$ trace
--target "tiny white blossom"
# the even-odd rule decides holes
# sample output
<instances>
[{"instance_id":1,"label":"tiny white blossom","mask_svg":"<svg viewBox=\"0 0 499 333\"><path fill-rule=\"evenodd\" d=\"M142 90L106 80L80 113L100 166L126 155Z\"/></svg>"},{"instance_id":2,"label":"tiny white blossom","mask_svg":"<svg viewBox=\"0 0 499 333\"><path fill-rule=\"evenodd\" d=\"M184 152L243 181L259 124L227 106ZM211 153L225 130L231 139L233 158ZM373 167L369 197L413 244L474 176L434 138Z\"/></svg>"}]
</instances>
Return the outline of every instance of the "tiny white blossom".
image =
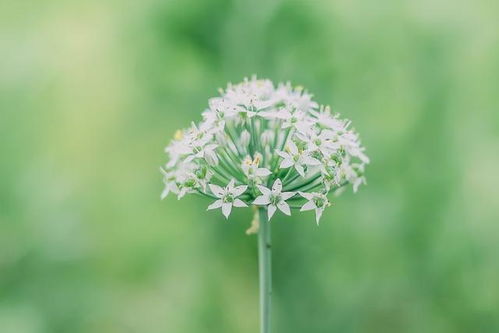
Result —
<instances>
[{"instance_id":1,"label":"tiny white blossom","mask_svg":"<svg viewBox=\"0 0 499 333\"><path fill-rule=\"evenodd\" d=\"M265 146L268 146L274 141L275 137L275 132L272 130L268 129L263 132L260 138L261 144Z\"/></svg>"},{"instance_id":2,"label":"tiny white blossom","mask_svg":"<svg viewBox=\"0 0 499 333\"><path fill-rule=\"evenodd\" d=\"M303 205L300 211L315 210L316 216L316 221L319 225L319 221L323 213L324 209L330 205L328 198L324 194L320 193L314 193L298 192L302 196L309 201Z\"/></svg>"},{"instance_id":3,"label":"tiny white blossom","mask_svg":"<svg viewBox=\"0 0 499 333\"><path fill-rule=\"evenodd\" d=\"M294 196L297 192L282 192L282 181L278 178L274 183L271 190L264 186L260 185L257 186L260 191L262 195L256 198L253 204L258 205L268 205L268 220L270 221L276 210L278 209L288 216L291 215L290 207L285 201L289 199Z\"/></svg>"},{"instance_id":4,"label":"tiny white blossom","mask_svg":"<svg viewBox=\"0 0 499 333\"><path fill-rule=\"evenodd\" d=\"M289 152L277 151L276 152L279 156L283 158L280 167L285 169L293 166L302 177L305 177L305 173L304 166L316 166L321 164L320 161L310 156L309 152L299 152L298 148L294 142L290 140L287 147Z\"/></svg>"},{"instance_id":5,"label":"tiny white blossom","mask_svg":"<svg viewBox=\"0 0 499 333\"><path fill-rule=\"evenodd\" d=\"M218 163L218 157L215 151L219 145L215 144L207 144L209 145L198 147L200 146L196 146L192 148L193 152L192 155L188 156L185 160L186 162L190 162L196 158L202 158L206 159L207 162L212 165L217 165Z\"/></svg>"},{"instance_id":6,"label":"tiny white blossom","mask_svg":"<svg viewBox=\"0 0 499 333\"><path fill-rule=\"evenodd\" d=\"M248 178L248 179L263 178L268 176L272 174L272 173L269 169L265 168L260 168L259 165L262 158L260 154L256 154L256 157L253 159L249 156L246 157L241 166L244 173Z\"/></svg>"},{"instance_id":7,"label":"tiny white blossom","mask_svg":"<svg viewBox=\"0 0 499 333\"><path fill-rule=\"evenodd\" d=\"M344 132L347 128L349 124L349 121L343 120L338 119L338 115L332 115L331 110L329 106L323 106L317 111L311 111L311 113L316 119L316 124L320 127L325 127L335 131Z\"/></svg>"},{"instance_id":8,"label":"tiny white blossom","mask_svg":"<svg viewBox=\"0 0 499 333\"><path fill-rule=\"evenodd\" d=\"M222 208L223 215L228 218L230 214L233 207L248 207L242 200L238 199L246 190L249 187L245 185L238 186L234 186L236 181L231 180L228 185L224 188L217 185L211 184L208 185L211 191L219 200L216 201L208 207L208 210Z\"/></svg>"},{"instance_id":9,"label":"tiny white blossom","mask_svg":"<svg viewBox=\"0 0 499 333\"><path fill-rule=\"evenodd\" d=\"M246 147L244 148L248 147L249 143L251 139L251 135L250 134L247 130L243 130L241 134L240 141L241 146Z\"/></svg>"},{"instance_id":10,"label":"tiny white blossom","mask_svg":"<svg viewBox=\"0 0 499 333\"><path fill-rule=\"evenodd\" d=\"M312 130L305 134L303 133L298 133L296 134L299 139L303 141L307 144L307 150L310 152L320 152L323 156L328 157L339 149L339 144L333 141L334 136L334 132L328 130L324 130L319 134Z\"/></svg>"},{"instance_id":11,"label":"tiny white blossom","mask_svg":"<svg viewBox=\"0 0 499 333\"><path fill-rule=\"evenodd\" d=\"M169 172L162 168L160 168L160 170L163 175L163 181L165 185L165 187L160 197L163 199L171 192L177 194L179 190L175 180L176 180L176 177L175 172Z\"/></svg>"}]
</instances>

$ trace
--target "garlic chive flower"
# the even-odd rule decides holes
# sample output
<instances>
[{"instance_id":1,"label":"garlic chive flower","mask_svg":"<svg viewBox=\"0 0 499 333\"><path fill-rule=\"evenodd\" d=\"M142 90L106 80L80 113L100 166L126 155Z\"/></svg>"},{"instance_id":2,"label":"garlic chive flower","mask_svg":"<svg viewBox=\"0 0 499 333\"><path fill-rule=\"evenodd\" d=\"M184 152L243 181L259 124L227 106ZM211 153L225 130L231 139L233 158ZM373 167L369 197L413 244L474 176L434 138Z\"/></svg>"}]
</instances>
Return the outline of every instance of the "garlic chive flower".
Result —
<instances>
[{"instance_id":1,"label":"garlic chive flower","mask_svg":"<svg viewBox=\"0 0 499 333\"><path fill-rule=\"evenodd\" d=\"M316 221L319 225L319 221L325 208L331 205L326 195L322 193L312 193L298 192L302 196L309 201L303 205L300 211L315 210L316 216Z\"/></svg>"},{"instance_id":2,"label":"garlic chive flower","mask_svg":"<svg viewBox=\"0 0 499 333\"><path fill-rule=\"evenodd\" d=\"M310 166L316 166L321 165L321 162L311 156L310 152L300 151L294 142L290 141L287 147L287 152L277 151L276 152L282 159L280 166L280 168L288 168L293 166L300 175L300 176L305 177L305 167Z\"/></svg>"},{"instance_id":3,"label":"garlic chive flower","mask_svg":"<svg viewBox=\"0 0 499 333\"><path fill-rule=\"evenodd\" d=\"M245 185L239 186L234 186L235 182L234 180L231 180L228 185L224 188L217 185L209 184L209 187L212 193L219 199L209 206L207 210L222 208L223 215L228 218L230 214L233 207L248 207L242 200L238 199L246 190L249 187Z\"/></svg>"},{"instance_id":4,"label":"garlic chive flower","mask_svg":"<svg viewBox=\"0 0 499 333\"><path fill-rule=\"evenodd\" d=\"M264 80L254 77L237 84L229 84L226 89L220 91L220 96L209 99L207 108L202 114L203 120L175 133L173 141L164 149L169 159L161 169L165 186L160 198L175 194L179 199L188 194L197 194L216 199L209 209L221 208L224 216L229 217L233 207L256 205L267 209L269 219L279 210L289 216L292 209L315 210L317 223L325 208L329 206L328 195L350 184L356 192L360 185L365 184L364 170L369 161L358 135L350 126L350 121L340 118L339 114L334 114L328 106L319 105L303 87L293 87L290 83L274 85L270 80Z\"/></svg>"},{"instance_id":5,"label":"garlic chive flower","mask_svg":"<svg viewBox=\"0 0 499 333\"><path fill-rule=\"evenodd\" d=\"M285 201L295 196L296 192L282 192L282 181L278 178L274 183L271 190L266 187L261 185L257 185L257 187L262 194L263 195L258 196L252 204L262 206L268 206L268 220L270 220L276 211L278 209L290 217L291 213L290 207Z\"/></svg>"}]
</instances>

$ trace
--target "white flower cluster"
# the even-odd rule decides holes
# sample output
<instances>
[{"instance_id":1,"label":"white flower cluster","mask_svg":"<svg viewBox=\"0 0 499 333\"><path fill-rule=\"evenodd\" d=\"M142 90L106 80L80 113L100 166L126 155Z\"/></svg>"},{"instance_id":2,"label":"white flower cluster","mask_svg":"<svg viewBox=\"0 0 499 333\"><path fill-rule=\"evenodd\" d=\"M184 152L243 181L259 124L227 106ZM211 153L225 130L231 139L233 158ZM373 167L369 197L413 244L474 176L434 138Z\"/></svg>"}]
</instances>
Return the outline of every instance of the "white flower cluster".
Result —
<instances>
[{"instance_id":1,"label":"white flower cluster","mask_svg":"<svg viewBox=\"0 0 499 333\"><path fill-rule=\"evenodd\" d=\"M181 198L188 193L196 193L217 199L208 209L220 208L227 218L234 207L244 207L251 205L267 207L269 221L277 209L287 215L291 215L291 207L303 210L315 210L317 223L326 207L331 205L327 195L350 183L354 191L365 182L364 168L369 162L358 136L350 127L350 121L339 118L339 114L332 114L329 107L318 105L309 93L300 87L293 87L288 83L275 87L271 81L253 78L235 85L229 84L226 90L220 90L220 97L209 99L209 108L203 112L203 121L175 134L174 139L165 149L169 159L162 171L165 188L161 196L163 198L171 192Z\"/></svg>"}]
</instances>

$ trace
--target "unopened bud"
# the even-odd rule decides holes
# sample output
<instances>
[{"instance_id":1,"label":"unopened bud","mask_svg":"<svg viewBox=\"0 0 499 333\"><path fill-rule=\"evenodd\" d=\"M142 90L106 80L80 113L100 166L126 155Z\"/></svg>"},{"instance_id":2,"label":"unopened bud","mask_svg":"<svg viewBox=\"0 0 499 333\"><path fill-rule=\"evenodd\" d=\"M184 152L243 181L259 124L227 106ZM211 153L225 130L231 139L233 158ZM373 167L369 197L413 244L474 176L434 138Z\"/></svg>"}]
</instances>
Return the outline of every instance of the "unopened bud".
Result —
<instances>
[{"instance_id":1,"label":"unopened bud","mask_svg":"<svg viewBox=\"0 0 499 333\"><path fill-rule=\"evenodd\" d=\"M251 138L251 134L246 130L243 130L240 137L240 142L243 147L247 147L249 144Z\"/></svg>"}]
</instances>

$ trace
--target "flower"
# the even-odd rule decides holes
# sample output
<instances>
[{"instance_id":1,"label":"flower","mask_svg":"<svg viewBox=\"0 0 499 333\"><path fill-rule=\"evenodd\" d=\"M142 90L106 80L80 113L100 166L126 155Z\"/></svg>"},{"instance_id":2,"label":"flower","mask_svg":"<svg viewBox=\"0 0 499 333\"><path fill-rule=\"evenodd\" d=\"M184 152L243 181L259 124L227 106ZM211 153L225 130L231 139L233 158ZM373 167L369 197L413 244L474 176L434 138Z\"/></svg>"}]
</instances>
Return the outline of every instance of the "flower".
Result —
<instances>
[{"instance_id":1,"label":"flower","mask_svg":"<svg viewBox=\"0 0 499 333\"><path fill-rule=\"evenodd\" d=\"M235 182L233 178L225 188L213 184L209 184L210 191L220 200L217 200L212 204L208 207L208 210L216 209L221 207L224 217L228 218L230 214L233 207L248 207L242 200L238 199L246 190L249 186L243 185L234 187Z\"/></svg>"},{"instance_id":2,"label":"flower","mask_svg":"<svg viewBox=\"0 0 499 333\"><path fill-rule=\"evenodd\" d=\"M175 172L170 171L166 171L166 170L160 167L160 171L163 175L163 181L165 185L165 187L162 193L161 194L161 199L164 199L170 192L177 193L178 193L179 190L177 185L175 181L176 177Z\"/></svg>"},{"instance_id":3,"label":"flower","mask_svg":"<svg viewBox=\"0 0 499 333\"><path fill-rule=\"evenodd\" d=\"M296 192L282 192L282 181L278 178L274 183L271 190L266 187L261 185L256 185L262 194L261 196L257 197L253 203L255 205L263 205L268 207L268 220L270 221L275 212L276 212L277 208L285 214L289 216L291 215L290 207L285 201L296 195Z\"/></svg>"},{"instance_id":4,"label":"flower","mask_svg":"<svg viewBox=\"0 0 499 333\"><path fill-rule=\"evenodd\" d=\"M323 213L324 209L330 205L330 203L326 195L319 193L312 193L298 192L302 196L309 201L303 205L300 211L306 211L315 209L316 215L316 221L319 225L319 221Z\"/></svg>"},{"instance_id":5,"label":"flower","mask_svg":"<svg viewBox=\"0 0 499 333\"><path fill-rule=\"evenodd\" d=\"M279 168L288 168L293 166L299 174L303 177L305 177L305 173L304 166L308 165L313 166L321 165L320 161L310 156L310 153L302 151L300 152L298 148L294 142L290 140L287 147L289 152L276 151L277 154L283 158Z\"/></svg>"},{"instance_id":6,"label":"flower","mask_svg":"<svg viewBox=\"0 0 499 333\"><path fill-rule=\"evenodd\" d=\"M261 154L257 154L253 160L250 156L246 157L241 167L244 173L248 179L250 179L254 180L255 178L259 178L268 176L273 173L268 169L266 168L260 168L258 167L262 158Z\"/></svg>"},{"instance_id":7,"label":"flower","mask_svg":"<svg viewBox=\"0 0 499 333\"><path fill-rule=\"evenodd\" d=\"M253 77L237 84L228 84L226 88L220 90L220 95L209 99L207 108L202 112L202 120L185 129L176 131L173 139L165 149L167 160L161 170L164 186L161 199L173 193L180 199L189 193L217 199L207 209L221 208L225 218L229 216L233 208L256 205L267 209L269 221L278 209L289 216L292 209L301 207L301 211L315 209L317 223L325 208L329 206L328 195L338 193L349 184L356 193L360 185L366 184L365 168L369 161L358 135L350 126L351 122L332 112L330 107L318 104L310 93L300 86L293 86L289 83L275 85L270 81Z\"/></svg>"},{"instance_id":8,"label":"flower","mask_svg":"<svg viewBox=\"0 0 499 333\"><path fill-rule=\"evenodd\" d=\"M309 130L305 133L297 133L296 136L306 144L307 151L312 153L314 152L318 152L322 154L322 156L327 157L336 152L340 147L338 143L333 140L335 135L333 131L329 130L323 130L318 134L313 130Z\"/></svg>"}]
</instances>

